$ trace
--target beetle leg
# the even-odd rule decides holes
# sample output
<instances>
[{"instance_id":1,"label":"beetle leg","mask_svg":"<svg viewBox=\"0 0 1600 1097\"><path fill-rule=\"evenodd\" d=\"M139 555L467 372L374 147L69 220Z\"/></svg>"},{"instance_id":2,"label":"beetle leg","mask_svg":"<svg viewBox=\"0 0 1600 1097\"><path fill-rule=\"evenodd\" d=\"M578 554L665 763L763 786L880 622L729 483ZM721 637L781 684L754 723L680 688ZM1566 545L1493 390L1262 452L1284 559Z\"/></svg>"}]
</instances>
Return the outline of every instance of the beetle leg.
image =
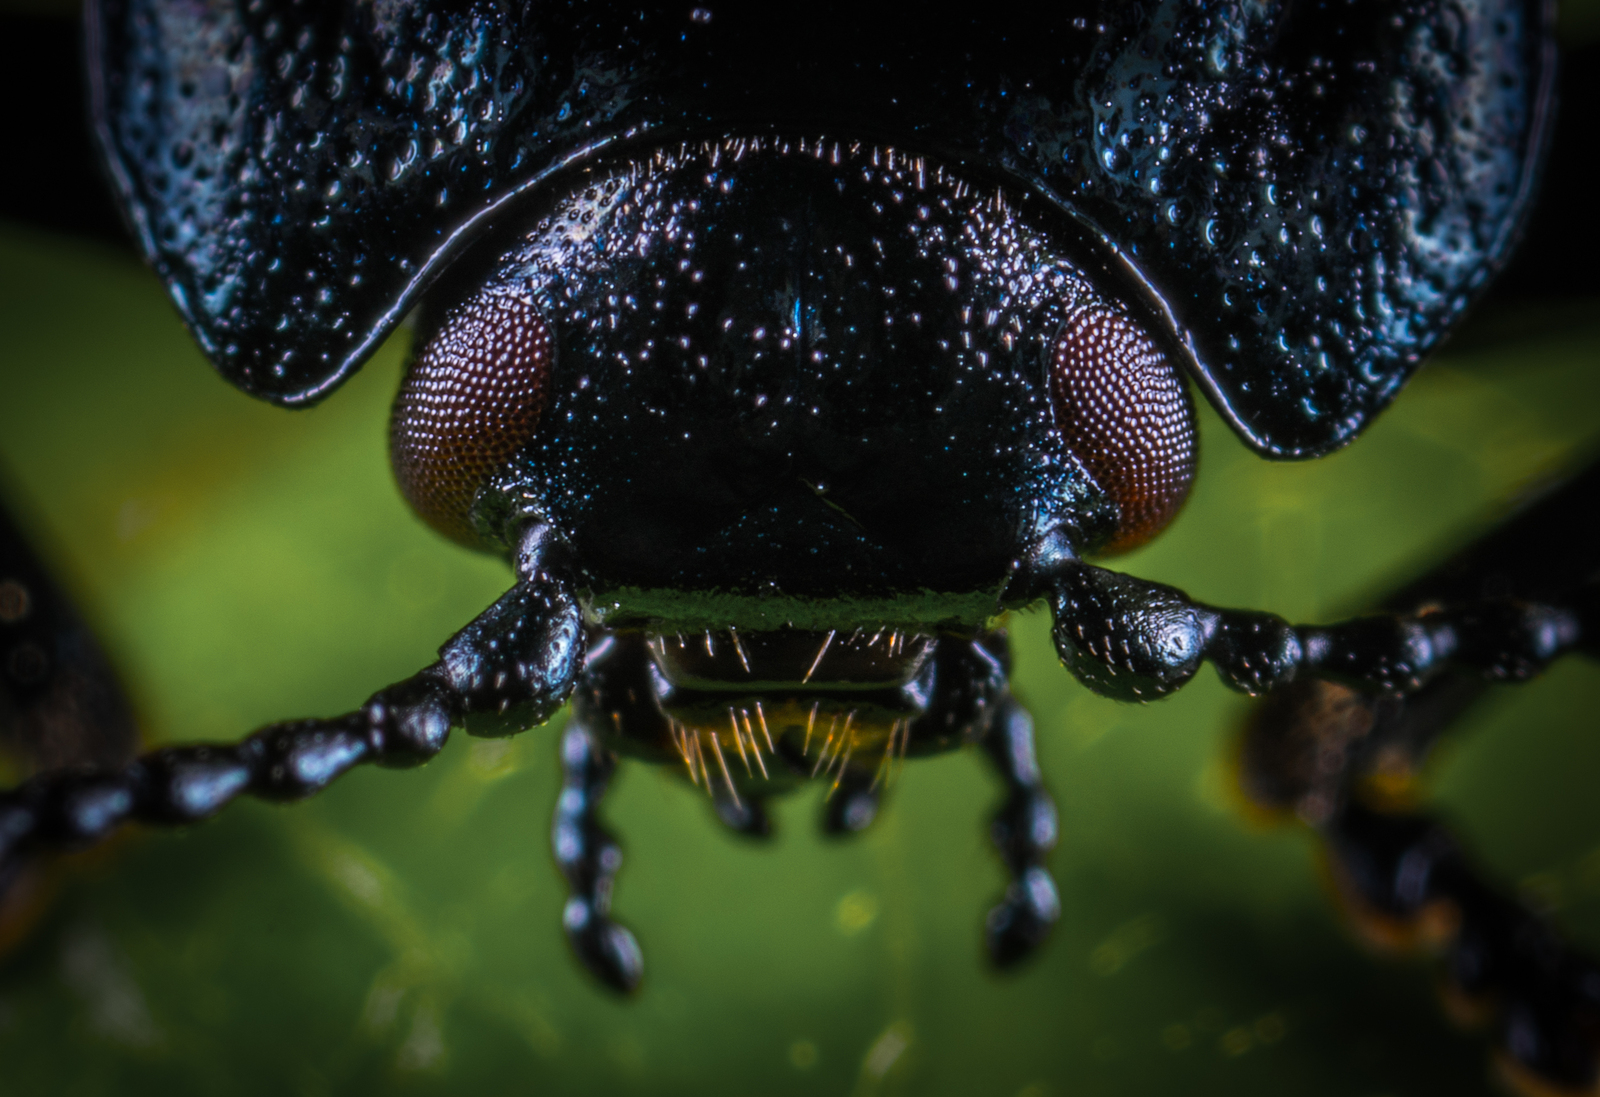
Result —
<instances>
[{"instance_id":1,"label":"beetle leg","mask_svg":"<svg viewBox=\"0 0 1600 1097\"><path fill-rule=\"evenodd\" d=\"M1483 676L1456 669L1436 676L1405 697L1360 690L1339 682L1305 677L1274 690L1256 707L1244 734L1241 777L1248 796L1263 807L1290 812L1320 830L1337 887L1354 923L1371 940L1392 947L1427 946L1441 951L1445 961L1445 1000L1462 1018L1494 1021L1504 1074L1521 1093L1592 1092L1600 1080L1600 968L1565 944L1547 922L1481 879L1442 825L1407 807L1416 775L1434 743L1487 688ZM1593 623L1593 575L1600 555L1600 515L1593 503L1600 494L1600 465L1595 465L1512 517L1445 563L1387 598L1382 606L1396 615L1441 606L1447 614L1495 596L1570 608Z\"/></svg>"},{"instance_id":2,"label":"beetle leg","mask_svg":"<svg viewBox=\"0 0 1600 1097\"><path fill-rule=\"evenodd\" d=\"M616 766L616 756L603 748L581 724L574 720L562 737L561 758L564 779L552 826L552 843L557 861L572 891L563 911L563 923L574 951L585 967L607 985L624 993L636 990L642 971L642 955L634 935L626 928L612 921L609 914L614 880L622 860L622 848L598 820L598 806Z\"/></svg>"},{"instance_id":3,"label":"beetle leg","mask_svg":"<svg viewBox=\"0 0 1600 1097\"><path fill-rule=\"evenodd\" d=\"M1382 945L1431 945L1444 953L1444 999L1460 1020L1492 1022L1503 1074L1522 1093L1593 1092L1600 1077L1600 966L1566 945L1548 921L1479 879L1445 829L1420 813L1379 811L1353 800L1322 828L1337 889L1358 925Z\"/></svg>"},{"instance_id":4,"label":"beetle leg","mask_svg":"<svg viewBox=\"0 0 1600 1097\"><path fill-rule=\"evenodd\" d=\"M0 504L0 765L25 776L65 766L125 766L139 750L139 734L132 709L110 663L68 596L53 579L5 507ZM26 857L0 859L0 950L18 938L45 905L49 874Z\"/></svg>"},{"instance_id":5,"label":"beetle leg","mask_svg":"<svg viewBox=\"0 0 1600 1097\"><path fill-rule=\"evenodd\" d=\"M1424 946L1443 955L1445 1002L1460 1020L1493 1022L1503 1071L1519 1093L1592 1092L1600 1078L1600 967L1565 944L1549 923L1484 881L1440 823L1405 807L1412 779L1437 736L1484 689L1478 680L1447 674L1406 699L1366 696L1337 683L1301 680L1268 696L1252 716L1243 742L1241 778L1248 796L1264 808L1291 811L1321 833L1339 897L1355 928L1373 943L1394 951Z\"/></svg>"},{"instance_id":6,"label":"beetle leg","mask_svg":"<svg viewBox=\"0 0 1600 1097\"><path fill-rule=\"evenodd\" d=\"M67 765L125 763L136 753L140 739L131 708L111 666L65 592L58 587L5 508L0 505L0 757L29 773Z\"/></svg>"},{"instance_id":7,"label":"beetle leg","mask_svg":"<svg viewBox=\"0 0 1600 1097\"><path fill-rule=\"evenodd\" d=\"M1010 967L1024 960L1047 938L1061 911L1057 889L1044 861L1057 840L1057 816L1054 801L1044 785L1036 759L1032 719L1016 699L1008 697L997 713L982 745L1007 786L1008 797L991 822L991 836L1012 878L1001 903L991 909L986 918L986 944L996 966Z\"/></svg>"},{"instance_id":8,"label":"beetle leg","mask_svg":"<svg viewBox=\"0 0 1600 1097\"><path fill-rule=\"evenodd\" d=\"M993 630L968 641L953 637L941 637L925 672L929 676L922 686L929 698L926 710L910 724L899 748L902 756L916 757L942 753L981 739L1000 708L1010 702L1009 684L1010 658L1005 631Z\"/></svg>"},{"instance_id":9,"label":"beetle leg","mask_svg":"<svg viewBox=\"0 0 1600 1097\"><path fill-rule=\"evenodd\" d=\"M266 727L237 744L203 744L166 747L122 765L49 770L0 795L0 880L32 852L92 846L129 821L178 826L207 818L241 793L281 802L309 797L359 762L406 767L426 761L441 749L453 724L464 724L471 734L509 734L548 720L566 699L583 658L584 638L578 606L568 583L545 573L541 540L536 530L525 541L516 586L442 647L438 663L372 696L360 710L338 717L287 722Z\"/></svg>"}]
</instances>

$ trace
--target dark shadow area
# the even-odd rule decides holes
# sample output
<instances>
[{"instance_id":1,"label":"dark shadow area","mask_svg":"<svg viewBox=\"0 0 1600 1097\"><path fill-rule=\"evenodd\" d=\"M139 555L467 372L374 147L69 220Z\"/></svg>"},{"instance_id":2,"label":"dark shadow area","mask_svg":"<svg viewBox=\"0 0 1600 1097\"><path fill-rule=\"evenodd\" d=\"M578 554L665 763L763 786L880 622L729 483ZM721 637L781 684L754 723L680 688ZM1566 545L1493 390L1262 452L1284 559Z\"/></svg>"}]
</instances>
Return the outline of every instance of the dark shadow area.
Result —
<instances>
[{"instance_id":1,"label":"dark shadow area","mask_svg":"<svg viewBox=\"0 0 1600 1097\"><path fill-rule=\"evenodd\" d=\"M1600 218L1594 215L1590 172L1584 166L1592 140L1596 111L1600 109L1600 43L1562 50L1555 126L1535 205L1525 224L1523 237L1511 258L1466 323L1450 340L1451 349L1471 349L1521 338L1556 327L1574 327L1594 319L1594 297L1600 293L1600 265L1593 260L1600 246Z\"/></svg>"},{"instance_id":2,"label":"dark shadow area","mask_svg":"<svg viewBox=\"0 0 1600 1097\"><path fill-rule=\"evenodd\" d=\"M80 19L29 13L0 12L0 40L7 44L5 64L0 65L0 100L10 105L11 131L7 140L7 170L0 173L0 217L55 231L96 239L131 249L134 244L115 205L90 134L87 87L82 60L82 25Z\"/></svg>"}]
</instances>

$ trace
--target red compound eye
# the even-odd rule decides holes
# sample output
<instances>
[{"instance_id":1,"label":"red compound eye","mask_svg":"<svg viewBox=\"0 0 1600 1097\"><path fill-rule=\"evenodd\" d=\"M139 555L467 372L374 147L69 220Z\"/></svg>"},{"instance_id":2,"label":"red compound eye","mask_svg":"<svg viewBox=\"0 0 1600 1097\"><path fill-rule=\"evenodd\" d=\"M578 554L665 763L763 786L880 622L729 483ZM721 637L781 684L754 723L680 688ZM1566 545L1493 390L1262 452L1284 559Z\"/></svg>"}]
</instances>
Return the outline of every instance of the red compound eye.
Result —
<instances>
[{"instance_id":1,"label":"red compound eye","mask_svg":"<svg viewBox=\"0 0 1600 1097\"><path fill-rule=\"evenodd\" d=\"M413 509L436 530L465 545L482 547L470 520L470 510L479 487L533 437L544 404L552 358L550 330L531 302L509 294L483 294L452 311L436 334L411 363L393 406L390 435L391 460L400 488Z\"/></svg>"},{"instance_id":2,"label":"red compound eye","mask_svg":"<svg viewBox=\"0 0 1600 1097\"><path fill-rule=\"evenodd\" d=\"M1117 529L1101 552L1122 552L1144 543L1165 527L1180 509L1190 487L1196 464L1195 413L1182 378L1148 336L1125 315L1102 306L1089 306L1072 313L1059 337L1050 373L1051 397L1067 446L1121 511Z\"/></svg>"}]
</instances>

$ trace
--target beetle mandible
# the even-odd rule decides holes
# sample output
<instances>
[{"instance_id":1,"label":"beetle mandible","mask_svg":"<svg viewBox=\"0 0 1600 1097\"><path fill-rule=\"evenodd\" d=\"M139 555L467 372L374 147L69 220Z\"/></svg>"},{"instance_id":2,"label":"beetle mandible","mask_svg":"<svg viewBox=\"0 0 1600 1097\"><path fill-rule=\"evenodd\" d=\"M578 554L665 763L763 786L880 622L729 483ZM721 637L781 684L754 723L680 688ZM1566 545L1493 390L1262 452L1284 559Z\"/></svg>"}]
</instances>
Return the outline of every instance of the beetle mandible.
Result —
<instances>
[{"instance_id":1,"label":"beetle mandible","mask_svg":"<svg viewBox=\"0 0 1600 1097\"><path fill-rule=\"evenodd\" d=\"M137 3L97 10L90 43L98 126L130 216L197 338L225 375L249 392L291 407L316 401L350 373L409 308L420 303L416 359L396 406L392 447L403 492L434 527L515 560L518 586L441 650L441 661L347 717L268 728L237 748L169 748L116 772L38 777L7 800L12 851L94 841L128 819L186 823L242 792L298 798L361 761L412 763L437 752L450 725L504 735L544 721L576 690L555 848L573 889L565 923L580 958L606 982L629 989L640 975L638 946L607 909L618 852L594 814L617 753L680 766L734 828L761 833L765 797L806 776L831 781L827 826L864 828L895 758L982 742L1013 791L995 832L1015 881L986 926L993 957L1013 963L1042 941L1060 906L1042 861L1054 839L1051 803L1031 762L1031 726L1008 690L1001 612L1047 599L1063 661L1093 689L1133 701L1165 696L1210 658L1233 686L1257 693L1328 675L1392 697L1418 691L1447 667L1521 676L1583 640L1593 597L1562 590L1513 604L1475 590L1440 608L1314 630L1227 610L1082 562L1153 536L1181 506L1195 462L1189 376L1248 444L1270 457L1315 457L1354 438L1462 313L1509 246L1538 162L1551 65L1541 13L1515 5L1389 12L1161 7L1037 13L1025 38L967 25L859 19L860 35L844 48L741 11L261 10L197 14ZM1514 1048L1529 1069L1563 1078L1571 1065Z\"/></svg>"}]
</instances>

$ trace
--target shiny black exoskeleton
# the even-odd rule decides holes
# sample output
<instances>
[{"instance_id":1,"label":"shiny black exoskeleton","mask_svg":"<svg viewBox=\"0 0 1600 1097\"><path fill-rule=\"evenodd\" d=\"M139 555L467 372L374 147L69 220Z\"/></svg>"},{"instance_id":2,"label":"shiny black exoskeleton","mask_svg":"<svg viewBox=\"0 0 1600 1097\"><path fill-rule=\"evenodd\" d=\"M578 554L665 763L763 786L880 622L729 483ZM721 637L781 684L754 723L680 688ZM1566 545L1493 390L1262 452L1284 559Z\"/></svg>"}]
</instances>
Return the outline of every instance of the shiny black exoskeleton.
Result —
<instances>
[{"instance_id":1,"label":"shiny black exoskeleton","mask_svg":"<svg viewBox=\"0 0 1600 1097\"><path fill-rule=\"evenodd\" d=\"M312 794L359 761L412 765L437 753L452 725L495 736L536 726L572 698L553 846L572 889L565 925L581 959L613 987L636 986L643 961L608 905L621 853L596 811L619 755L681 767L735 829L765 834L764 799L809 778L831 782L825 825L845 833L870 824L886 779L904 757L981 743L1011 789L992 829L1013 881L986 926L992 956L1011 964L1043 940L1061 904L1043 863L1056 834L1026 715L1008 692L1003 613L1046 600L1062 661L1088 687L1131 702L1168 695L1211 659L1230 686L1274 697L1253 738L1257 790L1326 829L1354 901L1401 921L1442 903L1457 913L1456 979L1471 992L1499 996L1506 1051L1531 1075L1575 1086L1595 1079L1593 967L1558 946L1525 956L1513 908L1478 883L1426 824L1375 811L1360 795L1364 746L1332 780L1300 773L1306 751L1331 741L1427 743L1417 726L1460 675L1523 679L1597 634L1593 561L1552 585L1537 554L1359 620L1318 628L1208 605L1084 560L1152 537L1180 506L1195 464L1186 374L1251 446L1269 457L1314 457L1350 441L1391 398L1504 260L1538 173L1553 77L1546 15L1537 3L1039 5L992 20L811 9L801 21L734 7L647 10L518 4L192 7L153 0L107 1L91 11L90 68L96 129L128 218L195 336L224 375L250 393L293 407L321 399L417 305L416 358L396 406L392 446L400 485L420 515L449 537L511 556L515 587L440 650L440 661L344 717L276 725L234 746L168 748L121 765L42 773L0 800L0 865L106 836L127 820L193 822L245 791L284 800Z\"/></svg>"}]
</instances>

